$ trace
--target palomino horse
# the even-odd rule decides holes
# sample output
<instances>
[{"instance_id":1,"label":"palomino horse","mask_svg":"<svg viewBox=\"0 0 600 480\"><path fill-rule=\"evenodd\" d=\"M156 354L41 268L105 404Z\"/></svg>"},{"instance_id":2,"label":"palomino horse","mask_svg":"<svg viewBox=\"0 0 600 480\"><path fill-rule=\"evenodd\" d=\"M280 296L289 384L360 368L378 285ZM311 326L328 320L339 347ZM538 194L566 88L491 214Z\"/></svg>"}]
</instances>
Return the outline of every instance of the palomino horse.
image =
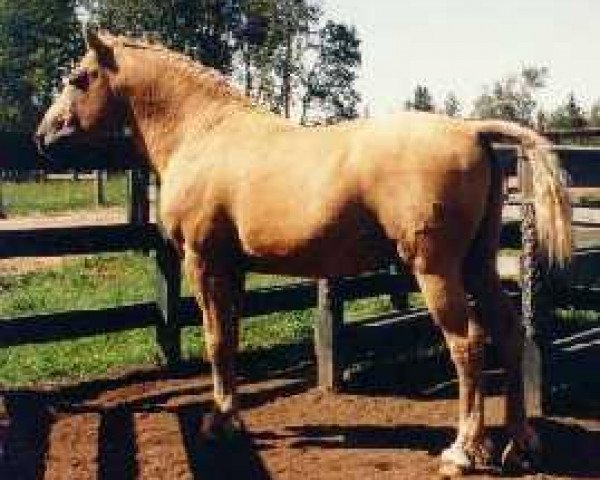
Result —
<instances>
[{"instance_id":1,"label":"palomino horse","mask_svg":"<svg viewBox=\"0 0 600 480\"><path fill-rule=\"evenodd\" d=\"M236 415L236 388L234 358L238 340L238 314L245 270L249 268L265 272L315 277L357 274L399 257L414 273L432 316L444 335L459 378L459 420L456 441L442 453L443 470L464 471L489 458L483 422L482 364L485 338L489 334L500 351L507 375L506 418L509 440L502 459L508 463L519 462L525 454L538 448L538 440L526 421L521 367L523 335L519 320L501 289L495 264L501 221L501 176L489 143L506 139L517 143L533 170L533 194L539 238L548 255L560 264L571 255L570 208L557 164L546 140L530 130L504 121L463 121L430 114L405 113L378 120L361 120L324 128L303 128L256 107L228 84L221 75L163 47L129 39L91 32L87 34L88 53L68 77L65 88L45 115L36 136L42 149L57 142L86 141L92 148L108 131L129 126L137 146L159 176L162 185L160 213L167 231L184 256L185 267L203 313L208 358L212 365L216 410L209 428L222 428ZM476 299L476 309L467 302L466 291Z\"/></svg>"}]
</instances>

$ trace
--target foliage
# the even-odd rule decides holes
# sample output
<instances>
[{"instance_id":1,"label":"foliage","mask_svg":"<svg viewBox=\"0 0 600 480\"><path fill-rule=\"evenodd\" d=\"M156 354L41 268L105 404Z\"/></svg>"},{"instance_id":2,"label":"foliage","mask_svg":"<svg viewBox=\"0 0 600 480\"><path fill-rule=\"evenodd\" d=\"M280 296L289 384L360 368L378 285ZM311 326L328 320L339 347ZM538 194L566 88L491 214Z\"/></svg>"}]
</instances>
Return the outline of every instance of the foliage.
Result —
<instances>
[{"instance_id":1,"label":"foliage","mask_svg":"<svg viewBox=\"0 0 600 480\"><path fill-rule=\"evenodd\" d=\"M537 90L544 87L548 72L547 67L524 67L519 75L514 74L496 82L491 89L486 88L483 94L475 100L472 116L479 118L500 118L515 121L527 125L533 125L533 115L537 104L534 95Z\"/></svg>"},{"instance_id":2,"label":"foliage","mask_svg":"<svg viewBox=\"0 0 600 480\"><path fill-rule=\"evenodd\" d=\"M317 60L305 79L305 93L302 100L302 123L305 123L311 107L315 108L317 116L321 117L328 125L343 119L349 119L358 117L357 106L361 98L354 85L357 75L356 70L361 64L360 42L355 28L329 21L319 32L320 41Z\"/></svg>"},{"instance_id":3,"label":"foliage","mask_svg":"<svg viewBox=\"0 0 600 480\"><path fill-rule=\"evenodd\" d=\"M31 130L37 122L39 114L46 109L59 82L61 74L72 59L78 56L82 47L81 35L75 11L75 0L0 0L0 128L15 130Z\"/></svg>"},{"instance_id":4,"label":"foliage","mask_svg":"<svg viewBox=\"0 0 600 480\"><path fill-rule=\"evenodd\" d=\"M203 63L232 74L244 85L245 93L274 112L290 117L294 111L295 100L299 99L304 112L313 101L325 112L328 119L349 118L356 116L356 105L360 99L352 84L356 78L355 69L360 63L359 43L355 29L330 22L319 31L318 26L321 15L320 3L316 0L233 0L218 2L206 0L198 2L146 0L97 0L87 3L95 20L112 31L137 35L154 34L171 47L186 52ZM307 58L312 55L318 57L312 68L307 69ZM325 87L332 91L324 92Z\"/></svg>"},{"instance_id":5,"label":"foliage","mask_svg":"<svg viewBox=\"0 0 600 480\"><path fill-rule=\"evenodd\" d=\"M50 2L39 0L0 0L0 125L30 129L37 123L39 112L45 110L67 64L80 55L82 45L76 7L81 17L113 32L160 40L170 47L183 52L204 63L241 79L249 96L276 112L290 116L296 107L307 99L315 100L326 113L327 119L355 117L359 97L352 84L356 77L355 70L360 62L359 43L355 29L331 23L320 31L318 26L321 16L320 0L201 0L194 2L183 0L58 0ZM316 54L318 58L314 69L307 69L307 58ZM319 83L318 102L313 94L316 79ZM330 86L332 91L324 94L321 87Z\"/></svg>"},{"instance_id":6,"label":"foliage","mask_svg":"<svg viewBox=\"0 0 600 480\"><path fill-rule=\"evenodd\" d=\"M316 48L312 41L321 13L320 4L311 0L246 0L242 5L243 30L251 32L251 36L243 35L240 50L243 58L246 93L275 112L282 113L287 117L291 116L295 93L303 86L304 62L307 51Z\"/></svg>"},{"instance_id":7,"label":"foliage","mask_svg":"<svg viewBox=\"0 0 600 480\"><path fill-rule=\"evenodd\" d=\"M574 94L575 93L570 93L567 98L566 102L558 107L550 116L549 127L551 128L564 129L571 129L584 127L589 123L585 116L584 112Z\"/></svg>"},{"instance_id":8,"label":"foliage","mask_svg":"<svg viewBox=\"0 0 600 480\"><path fill-rule=\"evenodd\" d=\"M589 118L589 125L593 127L600 127L600 100L597 100L597 101L593 103L590 109Z\"/></svg>"},{"instance_id":9,"label":"foliage","mask_svg":"<svg viewBox=\"0 0 600 480\"><path fill-rule=\"evenodd\" d=\"M90 4L93 19L113 32L141 36L145 35L156 36L169 46L186 53L205 64L229 73L237 69L237 77L242 77L246 94L275 111L289 116L293 91L301 84L302 58L310 31L318 21L321 11L317 4L309 0L231 0L219 2L212 0L189 2L182 0L96 0Z\"/></svg>"},{"instance_id":10,"label":"foliage","mask_svg":"<svg viewBox=\"0 0 600 480\"><path fill-rule=\"evenodd\" d=\"M461 106L460 102L456 96L453 92L449 92L444 100L444 113L449 116L454 117L460 116Z\"/></svg>"},{"instance_id":11,"label":"foliage","mask_svg":"<svg viewBox=\"0 0 600 480\"><path fill-rule=\"evenodd\" d=\"M136 36L152 36L157 37L171 47L186 53L208 65L227 72L231 65L231 48L233 40L233 33L239 22L239 6L234 1L217 2L210 0L203 0L192 2L181 0L97 0L88 4L94 21L111 32Z\"/></svg>"},{"instance_id":12,"label":"foliage","mask_svg":"<svg viewBox=\"0 0 600 480\"><path fill-rule=\"evenodd\" d=\"M428 112L433 112L435 109L432 96L429 91L428 87L423 85L417 85L414 91L413 98L406 101L405 104L405 110L412 110Z\"/></svg>"}]
</instances>

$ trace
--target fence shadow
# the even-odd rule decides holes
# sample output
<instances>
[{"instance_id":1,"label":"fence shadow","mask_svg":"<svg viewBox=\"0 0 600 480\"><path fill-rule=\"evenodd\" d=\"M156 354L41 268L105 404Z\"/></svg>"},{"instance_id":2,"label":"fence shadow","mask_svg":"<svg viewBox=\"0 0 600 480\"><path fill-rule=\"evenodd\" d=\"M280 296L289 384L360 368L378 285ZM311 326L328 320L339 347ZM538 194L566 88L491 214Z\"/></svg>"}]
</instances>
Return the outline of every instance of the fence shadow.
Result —
<instances>
[{"instance_id":1,"label":"fence shadow","mask_svg":"<svg viewBox=\"0 0 600 480\"><path fill-rule=\"evenodd\" d=\"M259 454L262 433L244 433L221 445L203 441L199 427L203 418L210 410L211 384L206 365L189 361L173 371L155 369L132 371L116 377L86 381L77 384L47 388L3 391L7 412L12 422L0 471L0 478L40 478L45 470L50 431L55 413L90 413L99 415L97 472L101 480L117 478L135 479L140 473L136 460L137 444L134 417L138 413L172 415L179 430L188 467L194 478L267 480L271 478ZM421 450L435 456L452 441L454 430L448 427L419 425L339 425L325 423L316 425L289 427L288 432L293 438L291 448L396 449ZM429 358L403 362L393 360L364 362L348 376L346 391L352 394L402 396L418 399L456 398L456 386L451 366L443 354L433 354ZM263 405L282 397L300 394L315 385L315 372L310 344L298 344L240 356L241 404L246 409ZM568 419L552 418L538 420L537 425L545 446L546 460L542 473L582 478L600 475L600 457L596 454L600 439L600 433ZM590 410L597 392L588 391L584 402L580 391L578 404L569 403L561 413L570 417L594 419L598 410ZM499 393L501 372L491 370L487 375L488 393ZM491 432L501 446L503 433L494 427Z\"/></svg>"},{"instance_id":2,"label":"fence shadow","mask_svg":"<svg viewBox=\"0 0 600 480\"><path fill-rule=\"evenodd\" d=\"M43 478L49 446L50 431L56 415L68 413L75 414L93 414L99 417L98 438L97 473L99 479L135 479L140 472L136 460L136 452L140 447L134 425L134 416L139 413L172 415L176 417L188 462L188 467L195 479L212 479L269 480L270 476L263 465L252 438L244 432L222 445L204 441L200 433L201 419L212 409L211 397L212 385L206 364L198 361L181 363L175 370L153 369L131 371L112 378L101 378L63 386L5 390L1 392L10 424L4 442L4 454L0 456L0 478L36 479ZM279 397L301 393L314 385L314 366L310 361L309 345L300 344L240 355L240 402L243 408L251 408L270 402Z\"/></svg>"}]
</instances>

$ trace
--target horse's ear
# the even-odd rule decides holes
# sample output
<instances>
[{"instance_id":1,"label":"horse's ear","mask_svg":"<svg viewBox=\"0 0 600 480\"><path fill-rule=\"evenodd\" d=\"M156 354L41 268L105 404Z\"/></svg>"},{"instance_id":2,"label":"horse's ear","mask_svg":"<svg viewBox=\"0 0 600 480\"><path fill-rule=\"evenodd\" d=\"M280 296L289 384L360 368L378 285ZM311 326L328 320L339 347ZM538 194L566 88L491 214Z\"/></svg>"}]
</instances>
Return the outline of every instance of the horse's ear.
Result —
<instances>
[{"instance_id":1,"label":"horse's ear","mask_svg":"<svg viewBox=\"0 0 600 480\"><path fill-rule=\"evenodd\" d=\"M96 29L88 25L84 26L84 38L87 49L94 51L98 60L99 64L103 67L111 69L115 69L116 67L113 48L108 44L102 40Z\"/></svg>"}]
</instances>

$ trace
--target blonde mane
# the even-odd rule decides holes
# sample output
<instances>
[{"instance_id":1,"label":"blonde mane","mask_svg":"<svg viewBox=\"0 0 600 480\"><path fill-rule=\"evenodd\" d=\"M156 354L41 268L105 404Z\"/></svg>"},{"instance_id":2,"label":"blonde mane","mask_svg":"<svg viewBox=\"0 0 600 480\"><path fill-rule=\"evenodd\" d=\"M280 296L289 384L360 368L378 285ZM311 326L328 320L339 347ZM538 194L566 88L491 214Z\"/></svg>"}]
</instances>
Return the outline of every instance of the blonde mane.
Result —
<instances>
[{"instance_id":1,"label":"blonde mane","mask_svg":"<svg viewBox=\"0 0 600 480\"><path fill-rule=\"evenodd\" d=\"M206 66L185 54L170 49L161 42L147 39L138 39L120 35L114 36L108 33L103 33L102 37L105 42L122 51L133 49L150 51L156 54L155 59L167 62L175 69L178 74L182 74L193 81L213 98L223 98L245 106L254 106L253 102L237 87L231 84L230 80L226 75L211 67ZM174 71L169 69L165 74Z\"/></svg>"}]
</instances>

